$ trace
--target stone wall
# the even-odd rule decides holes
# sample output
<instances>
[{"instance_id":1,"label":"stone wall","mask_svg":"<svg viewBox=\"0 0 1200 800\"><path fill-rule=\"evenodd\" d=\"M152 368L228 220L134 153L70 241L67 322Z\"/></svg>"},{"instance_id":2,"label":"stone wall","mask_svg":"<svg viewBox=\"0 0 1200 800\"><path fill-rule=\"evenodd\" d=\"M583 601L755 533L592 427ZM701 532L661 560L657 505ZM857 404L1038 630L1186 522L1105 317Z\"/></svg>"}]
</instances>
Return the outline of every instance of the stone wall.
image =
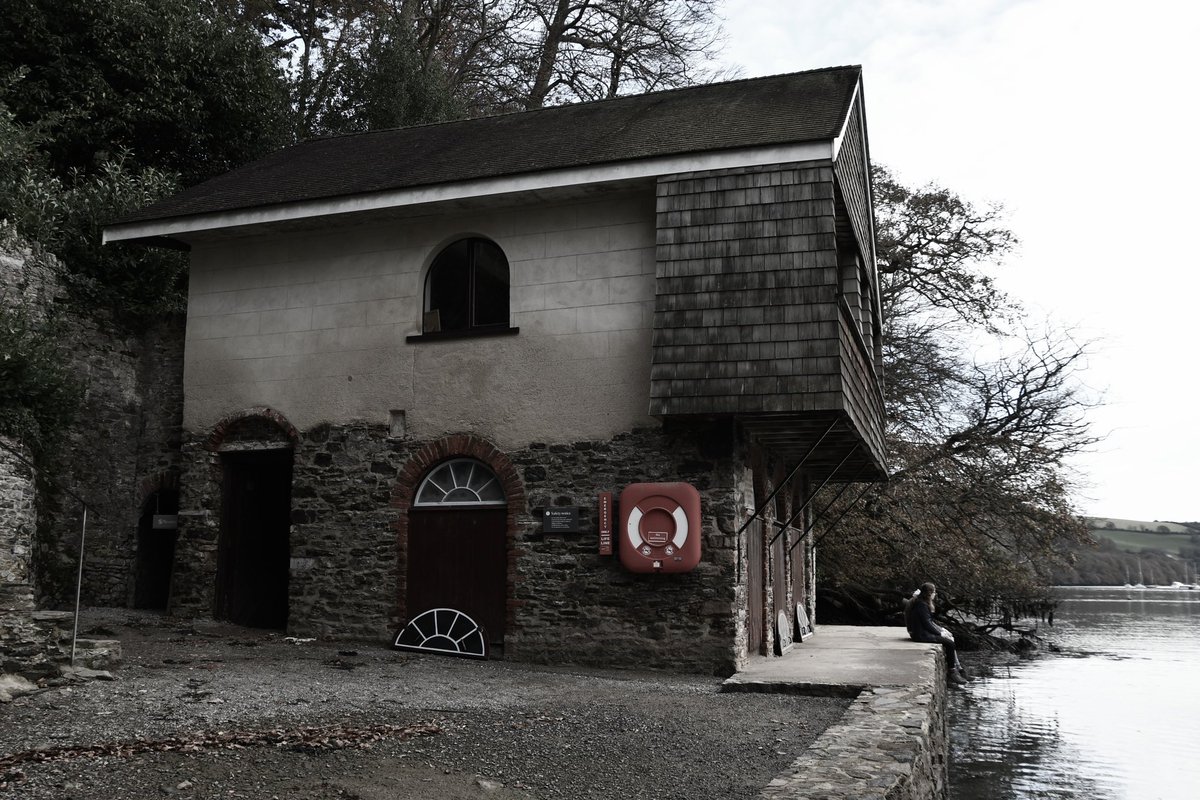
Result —
<instances>
[{"instance_id":1,"label":"stone wall","mask_svg":"<svg viewBox=\"0 0 1200 800\"><path fill-rule=\"evenodd\" d=\"M89 504L82 602L89 604L124 606L132 599L138 518L145 495L177 469L182 400L183 317L167 318L136 335L118 329L102 310L93 316L72 312L59 313L73 372L85 385L84 403L57 452L47 454L41 491L37 498L37 531L29 543L34 594L38 607L69 607L74 600L79 542L82 529L82 500ZM0 240L0 269L6 303L17 299L35 313L48 313L63 296L56 279L57 267L53 257L37 252L9 235Z\"/></svg>"},{"instance_id":2,"label":"stone wall","mask_svg":"<svg viewBox=\"0 0 1200 800\"><path fill-rule=\"evenodd\" d=\"M28 587L30 583L32 542L37 518L35 503L36 495L34 472L29 463L29 453L17 442L5 437L0 437L0 586L15 584Z\"/></svg>"},{"instance_id":3,"label":"stone wall","mask_svg":"<svg viewBox=\"0 0 1200 800\"><path fill-rule=\"evenodd\" d=\"M33 622L34 601L31 580L31 554L33 535L36 526L35 475L28 462L28 454L20 444L8 438L0 437L0 673L22 672L46 662L53 645Z\"/></svg>"},{"instance_id":4,"label":"stone wall","mask_svg":"<svg viewBox=\"0 0 1200 800\"><path fill-rule=\"evenodd\" d=\"M530 512L553 506L580 506L583 534L543 534L533 518L518 542L518 600L521 604L511 650L518 659L550 663L567 662L626 667L668 667L728 675L736 668L737 606L735 592L740 551L735 536L741 520L735 487L740 471L731 428L717 424L634 431L606 441L534 446L513 455L524 480ZM634 574L623 568L616 557L597 555L596 497L600 491L618 491L632 482L689 482L701 492L703 524L702 559L695 571L674 575Z\"/></svg>"},{"instance_id":5,"label":"stone wall","mask_svg":"<svg viewBox=\"0 0 1200 800\"><path fill-rule=\"evenodd\" d=\"M857 800L945 800L948 792L947 775L948 738L945 663L941 648L937 648L936 662L926 681L909 686L869 687L860 692L838 724L830 727L787 769L760 793L762 800L826 800L830 798L853 798Z\"/></svg>"},{"instance_id":6,"label":"stone wall","mask_svg":"<svg viewBox=\"0 0 1200 800\"><path fill-rule=\"evenodd\" d=\"M496 457L512 466L520 504L510 509L508 620L504 657L537 662L682 669L730 674L745 652L736 650L740 629L737 588L742 572L735 534L740 523L737 487L743 479L737 444L729 426L706 425L641 429L602 440L560 444L538 443ZM383 425L351 424L295 432L290 545L289 633L388 642L402 624L404 517L412 497L399 488L404 475L425 475L412 465L424 451L471 455L492 447L480 437L466 435L429 442L393 437ZM687 481L701 490L703 523L702 561L695 571L678 575L634 575L620 566L616 556L599 556L596 507L598 492L619 490L632 482ZM200 615L212 614L221 521L221 449L226 441L207 434L187 440L181 487L180 536L172 594L172 611ZM543 534L539 509L578 505L583 533ZM271 412L259 408L250 417L262 420ZM276 430L285 430L286 420L276 419Z\"/></svg>"},{"instance_id":7,"label":"stone wall","mask_svg":"<svg viewBox=\"0 0 1200 800\"><path fill-rule=\"evenodd\" d=\"M89 503L82 598L85 605L126 606L132 599L136 559L137 525L145 495L177 469L181 408L183 319L167 319L140 336L127 335L100 321L77 317L71 321L71 336L81 345L73 349L76 374L86 385L84 404L59 453L51 456L49 471L57 483ZM40 604L63 607L73 601L75 576L82 522L81 502L62 491L52 491L42 499L45 511L39 531L37 560Z\"/></svg>"}]
</instances>

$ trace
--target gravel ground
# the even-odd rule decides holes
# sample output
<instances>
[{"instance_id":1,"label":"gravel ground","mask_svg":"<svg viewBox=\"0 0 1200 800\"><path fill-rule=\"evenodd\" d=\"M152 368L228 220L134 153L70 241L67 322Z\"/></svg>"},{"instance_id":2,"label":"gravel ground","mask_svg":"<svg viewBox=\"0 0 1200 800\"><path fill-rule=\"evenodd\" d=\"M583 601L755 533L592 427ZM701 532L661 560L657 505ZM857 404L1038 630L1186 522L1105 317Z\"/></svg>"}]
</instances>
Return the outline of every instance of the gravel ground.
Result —
<instances>
[{"instance_id":1,"label":"gravel ground","mask_svg":"<svg viewBox=\"0 0 1200 800\"><path fill-rule=\"evenodd\" d=\"M569 668L548 669L498 661L481 662L407 654L372 645L289 641L282 635L211 622L187 622L128 610L88 609L80 629L93 638L120 638L125 654L114 681L91 681L26 695L0 707L0 754L128 743L133 754L66 753L54 760L16 765L25 778L0 791L0 800L154 798L428 798L432 800L592 798L751 798L843 713L847 701L777 695L719 694L716 678ZM221 732L237 746L199 745L201 732ZM407 737L376 726L416 726L424 732ZM304 737L300 744L277 743L288 732ZM351 746L322 747L332 738L352 742ZM336 733L299 729L342 725ZM377 738L365 748L352 743Z\"/></svg>"}]
</instances>

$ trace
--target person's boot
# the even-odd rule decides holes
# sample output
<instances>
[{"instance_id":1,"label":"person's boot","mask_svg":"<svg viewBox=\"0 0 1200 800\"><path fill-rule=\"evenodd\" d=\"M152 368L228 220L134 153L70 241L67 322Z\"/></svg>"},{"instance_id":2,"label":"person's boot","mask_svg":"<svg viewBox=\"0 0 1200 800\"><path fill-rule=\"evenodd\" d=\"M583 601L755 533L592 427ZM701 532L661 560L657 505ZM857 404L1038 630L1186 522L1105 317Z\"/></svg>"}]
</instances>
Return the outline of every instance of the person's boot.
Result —
<instances>
[{"instance_id":1,"label":"person's boot","mask_svg":"<svg viewBox=\"0 0 1200 800\"><path fill-rule=\"evenodd\" d=\"M959 671L953 670L949 674L948 679L951 684L958 685L965 685L969 681L961 675Z\"/></svg>"}]
</instances>

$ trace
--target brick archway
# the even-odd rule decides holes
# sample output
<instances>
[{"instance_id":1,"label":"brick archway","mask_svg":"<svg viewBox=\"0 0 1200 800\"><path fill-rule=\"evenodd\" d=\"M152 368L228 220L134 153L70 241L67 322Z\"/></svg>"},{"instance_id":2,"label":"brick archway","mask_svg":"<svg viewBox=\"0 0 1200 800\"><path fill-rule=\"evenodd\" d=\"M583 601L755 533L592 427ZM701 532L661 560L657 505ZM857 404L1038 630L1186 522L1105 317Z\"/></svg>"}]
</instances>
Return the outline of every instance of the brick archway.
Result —
<instances>
[{"instance_id":1,"label":"brick archway","mask_svg":"<svg viewBox=\"0 0 1200 800\"><path fill-rule=\"evenodd\" d=\"M459 434L446 437L427 443L414 454L401 470L393 490L390 505L396 512L395 526L398 560L398 582L396 594L397 621L407 620L406 598L408 559L409 514L417 487L424 476L441 463L453 458L471 458L483 463L495 474L501 483L507 504L506 523L507 583L506 620L508 629L512 630L515 625L515 613L520 604L515 598L517 552L515 546L518 513L524 512L526 503L524 487L513 463L503 452L490 442L478 436L467 434Z\"/></svg>"},{"instance_id":2,"label":"brick archway","mask_svg":"<svg viewBox=\"0 0 1200 800\"><path fill-rule=\"evenodd\" d=\"M180 485L180 476L178 468L172 468L149 476L142 480L138 487L135 505L135 515L140 515L142 508L150 497L157 492L167 490L179 491Z\"/></svg>"},{"instance_id":3,"label":"brick archway","mask_svg":"<svg viewBox=\"0 0 1200 800\"><path fill-rule=\"evenodd\" d=\"M276 429L286 437L288 444L295 446L299 439L299 432L283 414L271 408L263 406L250 408L224 417L213 426L204 444L205 449L214 452L218 451L230 436L240 428L249 425L265 423L272 428Z\"/></svg>"}]
</instances>

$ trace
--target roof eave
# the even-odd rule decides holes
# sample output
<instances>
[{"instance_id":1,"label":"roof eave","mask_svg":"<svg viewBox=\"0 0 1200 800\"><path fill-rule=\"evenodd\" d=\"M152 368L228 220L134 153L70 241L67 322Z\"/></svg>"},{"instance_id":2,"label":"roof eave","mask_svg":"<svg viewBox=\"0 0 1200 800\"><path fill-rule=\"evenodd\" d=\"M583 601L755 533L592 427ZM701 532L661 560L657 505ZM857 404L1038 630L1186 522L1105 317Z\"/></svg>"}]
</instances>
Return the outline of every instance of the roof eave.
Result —
<instances>
[{"instance_id":1,"label":"roof eave","mask_svg":"<svg viewBox=\"0 0 1200 800\"><path fill-rule=\"evenodd\" d=\"M248 208L237 208L208 213L175 216L107 225L102 230L102 242L133 241L155 244L164 239L178 240L194 234L429 204L593 185L615 184L655 178L664 175L827 159L833 159L835 152L835 140L820 140L702 153L691 153L628 161L444 183Z\"/></svg>"}]
</instances>

